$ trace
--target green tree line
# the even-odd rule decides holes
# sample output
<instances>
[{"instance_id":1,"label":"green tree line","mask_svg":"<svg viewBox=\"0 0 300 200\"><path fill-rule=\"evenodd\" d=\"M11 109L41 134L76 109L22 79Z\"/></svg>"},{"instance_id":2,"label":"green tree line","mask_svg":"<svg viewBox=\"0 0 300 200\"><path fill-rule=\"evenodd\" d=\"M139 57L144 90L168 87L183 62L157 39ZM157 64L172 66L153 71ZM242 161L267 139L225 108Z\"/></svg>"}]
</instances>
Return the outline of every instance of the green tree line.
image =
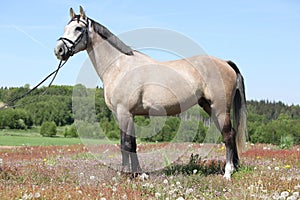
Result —
<instances>
[{"instance_id":1,"label":"green tree line","mask_svg":"<svg viewBox=\"0 0 300 200\"><path fill-rule=\"evenodd\" d=\"M0 109L0 129L29 129L34 126L40 126L44 123L49 122L54 122L56 126L61 126L72 125L65 129L65 136L78 136L77 130L82 137L102 138L107 137L111 139L119 139L119 133L118 126L112 113L107 107L105 103L103 89L99 87L91 89L87 88L82 85L70 86L52 86L49 88L43 87L37 89L25 97L13 102L10 101L20 96L30 89L29 84L22 87L13 87L9 88L5 87L0 88L0 104L7 103L8 109ZM300 109L299 105L287 105L282 102L274 102L266 100L258 101L251 100L247 102L248 116L248 123L249 140L254 143L269 143L280 145L285 141L288 140L295 144L300 144ZM207 137L207 133L211 131L209 127L210 123L210 119L207 115L199 106L196 106L179 116L175 116L162 118L135 117L136 128L137 136L142 140L151 142L176 140L194 142L203 142Z\"/></svg>"}]
</instances>

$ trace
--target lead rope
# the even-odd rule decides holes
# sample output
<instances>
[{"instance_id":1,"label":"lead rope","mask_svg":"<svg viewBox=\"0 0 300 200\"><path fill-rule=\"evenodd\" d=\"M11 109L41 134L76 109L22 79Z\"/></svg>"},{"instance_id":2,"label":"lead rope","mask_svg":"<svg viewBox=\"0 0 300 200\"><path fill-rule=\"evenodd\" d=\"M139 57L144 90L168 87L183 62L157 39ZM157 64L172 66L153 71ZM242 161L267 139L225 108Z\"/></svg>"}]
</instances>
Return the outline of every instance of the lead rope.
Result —
<instances>
[{"instance_id":1,"label":"lead rope","mask_svg":"<svg viewBox=\"0 0 300 200\"><path fill-rule=\"evenodd\" d=\"M2 110L10 108L15 108L20 106L25 105L25 103L24 104L20 104L12 106L8 106L11 104L22 98L23 98L28 95L36 89L50 77L54 74L54 75L46 90L40 95L39 94L38 98L42 95L43 95L47 92L49 88L52 84L58 73L58 72L64 65L67 61L69 59L65 60L66 61L61 60L56 70L55 70L46 77L39 83L34 87L28 91L21 95L9 101L3 105L0 106L0 110ZM35 99L31 101L27 103L26 104L32 103L37 100Z\"/></svg>"}]
</instances>

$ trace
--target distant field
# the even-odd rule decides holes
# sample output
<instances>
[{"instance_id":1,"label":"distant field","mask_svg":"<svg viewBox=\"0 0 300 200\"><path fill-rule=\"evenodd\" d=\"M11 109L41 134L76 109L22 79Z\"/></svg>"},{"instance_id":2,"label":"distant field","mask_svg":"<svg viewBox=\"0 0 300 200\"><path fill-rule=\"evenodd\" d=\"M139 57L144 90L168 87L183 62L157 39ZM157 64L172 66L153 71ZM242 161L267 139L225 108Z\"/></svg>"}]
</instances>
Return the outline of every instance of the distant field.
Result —
<instances>
[{"instance_id":1,"label":"distant field","mask_svg":"<svg viewBox=\"0 0 300 200\"><path fill-rule=\"evenodd\" d=\"M63 138L59 137L53 138L45 137L31 136L33 137L19 136L0 136L0 146L36 146L59 145L63 145L78 144L82 143L80 139L78 138Z\"/></svg>"},{"instance_id":2,"label":"distant field","mask_svg":"<svg viewBox=\"0 0 300 200\"><path fill-rule=\"evenodd\" d=\"M111 141L95 139L84 139L84 141L83 141L79 138L64 138L60 132L60 130L58 130L59 132L56 137L44 137L40 136L38 127L34 129L26 130L12 130L8 129L0 130L0 146L49 146L54 145L58 146L65 145L69 145L86 143L93 144L114 143L118 143L118 141Z\"/></svg>"}]
</instances>

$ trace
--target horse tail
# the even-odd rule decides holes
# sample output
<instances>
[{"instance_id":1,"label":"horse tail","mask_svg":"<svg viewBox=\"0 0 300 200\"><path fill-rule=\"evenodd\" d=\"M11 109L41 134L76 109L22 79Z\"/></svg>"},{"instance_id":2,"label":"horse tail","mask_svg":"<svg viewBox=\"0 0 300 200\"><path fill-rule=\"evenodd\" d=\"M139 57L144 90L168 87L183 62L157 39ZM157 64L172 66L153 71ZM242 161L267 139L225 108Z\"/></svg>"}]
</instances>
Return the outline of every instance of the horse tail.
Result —
<instances>
[{"instance_id":1,"label":"horse tail","mask_svg":"<svg viewBox=\"0 0 300 200\"><path fill-rule=\"evenodd\" d=\"M244 81L243 77L235 63L231 61L227 61L227 62L235 71L237 75L236 86L235 95L234 93L233 102L233 118L234 128L236 132L236 141L238 152L239 153L243 152L246 139L248 137L247 126L247 112L246 103L245 88Z\"/></svg>"}]
</instances>

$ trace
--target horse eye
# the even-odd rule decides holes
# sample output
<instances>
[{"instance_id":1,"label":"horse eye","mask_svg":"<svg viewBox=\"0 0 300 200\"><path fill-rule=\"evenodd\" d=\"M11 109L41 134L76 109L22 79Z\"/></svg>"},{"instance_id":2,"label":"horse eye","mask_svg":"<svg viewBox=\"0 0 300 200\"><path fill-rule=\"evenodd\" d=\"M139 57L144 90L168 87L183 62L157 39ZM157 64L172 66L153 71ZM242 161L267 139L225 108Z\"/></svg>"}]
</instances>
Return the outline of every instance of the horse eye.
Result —
<instances>
[{"instance_id":1,"label":"horse eye","mask_svg":"<svg viewBox=\"0 0 300 200\"><path fill-rule=\"evenodd\" d=\"M80 32L84 29L82 27L77 27L76 26L75 31L78 31Z\"/></svg>"}]
</instances>

